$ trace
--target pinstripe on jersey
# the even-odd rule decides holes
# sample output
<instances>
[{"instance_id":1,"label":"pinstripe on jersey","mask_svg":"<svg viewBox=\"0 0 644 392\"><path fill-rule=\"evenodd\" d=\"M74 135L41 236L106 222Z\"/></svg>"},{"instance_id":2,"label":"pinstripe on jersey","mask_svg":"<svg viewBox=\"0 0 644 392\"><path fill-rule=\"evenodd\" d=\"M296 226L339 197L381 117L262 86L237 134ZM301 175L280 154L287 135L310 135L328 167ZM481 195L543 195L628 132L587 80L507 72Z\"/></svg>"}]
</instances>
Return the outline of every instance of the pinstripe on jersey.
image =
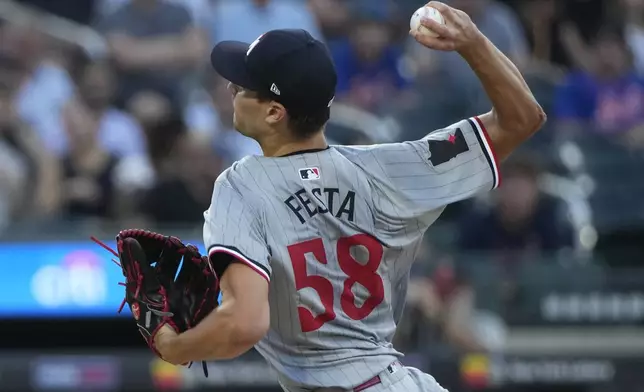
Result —
<instances>
[{"instance_id":1,"label":"pinstripe on jersey","mask_svg":"<svg viewBox=\"0 0 644 392\"><path fill-rule=\"evenodd\" d=\"M216 180L211 207L205 212L204 239L210 255L221 252L234 256L270 282L271 323L269 332L256 348L277 371L284 385L351 388L376 375L401 355L390 345L404 304L410 269L425 231L439 216L446 205L494 188L499 184L498 167L481 122L474 117L433 133L418 141L370 146L333 146L325 150L277 158L248 157L233 165ZM455 134L465 139L457 142Z\"/></svg>"}]
</instances>

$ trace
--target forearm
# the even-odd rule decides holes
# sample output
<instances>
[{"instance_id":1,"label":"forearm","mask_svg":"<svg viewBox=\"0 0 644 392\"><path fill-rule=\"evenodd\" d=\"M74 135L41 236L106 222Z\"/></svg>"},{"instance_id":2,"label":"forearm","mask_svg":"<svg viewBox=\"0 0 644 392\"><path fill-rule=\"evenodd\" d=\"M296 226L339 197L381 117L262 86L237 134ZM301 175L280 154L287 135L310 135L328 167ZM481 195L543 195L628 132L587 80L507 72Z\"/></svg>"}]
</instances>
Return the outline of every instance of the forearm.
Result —
<instances>
[{"instance_id":1,"label":"forearm","mask_svg":"<svg viewBox=\"0 0 644 392\"><path fill-rule=\"evenodd\" d=\"M528 136L535 132L542 124L545 118L543 111L537 102L521 74L515 65L485 37L481 36L480 42L461 52L462 57L466 60L479 79L493 106L500 129L519 133L523 136Z\"/></svg>"},{"instance_id":2,"label":"forearm","mask_svg":"<svg viewBox=\"0 0 644 392\"><path fill-rule=\"evenodd\" d=\"M238 356L249 350L257 342L248 339L244 331L248 329L247 326L241 325L236 321L233 302L223 303L200 323L196 326L178 335L160 339L157 343L157 349L166 361L176 364L181 364L193 361L230 359Z\"/></svg>"}]
</instances>

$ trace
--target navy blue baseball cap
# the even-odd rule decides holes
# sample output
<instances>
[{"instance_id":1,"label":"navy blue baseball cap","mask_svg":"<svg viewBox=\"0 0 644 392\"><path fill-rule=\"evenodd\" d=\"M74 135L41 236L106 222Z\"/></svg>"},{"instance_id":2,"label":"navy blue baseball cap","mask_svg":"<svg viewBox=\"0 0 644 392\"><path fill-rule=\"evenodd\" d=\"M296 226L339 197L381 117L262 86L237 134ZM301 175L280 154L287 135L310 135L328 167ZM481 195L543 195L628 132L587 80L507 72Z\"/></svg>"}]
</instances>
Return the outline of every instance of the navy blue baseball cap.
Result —
<instances>
[{"instance_id":1,"label":"navy blue baseball cap","mask_svg":"<svg viewBox=\"0 0 644 392\"><path fill-rule=\"evenodd\" d=\"M215 70L225 79L246 89L265 94L283 105L290 114L304 115L317 112L330 106L334 99L337 82L337 74L330 53L324 44L311 36L307 31L299 29L282 29L266 32L251 44L235 41L224 41L217 44L211 52L211 62Z\"/></svg>"}]
</instances>

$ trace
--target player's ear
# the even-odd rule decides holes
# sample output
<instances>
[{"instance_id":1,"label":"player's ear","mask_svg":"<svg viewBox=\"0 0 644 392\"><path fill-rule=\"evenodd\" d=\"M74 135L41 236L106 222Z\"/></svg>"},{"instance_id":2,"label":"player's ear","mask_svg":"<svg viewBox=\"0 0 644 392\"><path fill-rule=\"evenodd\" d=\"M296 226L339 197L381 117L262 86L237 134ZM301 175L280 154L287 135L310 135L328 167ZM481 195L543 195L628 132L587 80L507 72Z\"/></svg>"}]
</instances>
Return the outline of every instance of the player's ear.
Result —
<instances>
[{"instance_id":1,"label":"player's ear","mask_svg":"<svg viewBox=\"0 0 644 392\"><path fill-rule=\"evenodd\" d=\"M287 112L283 105L277 102L273 101L268 105L267 112L266 120L269 124L274 125L278 123L283 120L286 116Z\"/></svg>"}]
</instances>

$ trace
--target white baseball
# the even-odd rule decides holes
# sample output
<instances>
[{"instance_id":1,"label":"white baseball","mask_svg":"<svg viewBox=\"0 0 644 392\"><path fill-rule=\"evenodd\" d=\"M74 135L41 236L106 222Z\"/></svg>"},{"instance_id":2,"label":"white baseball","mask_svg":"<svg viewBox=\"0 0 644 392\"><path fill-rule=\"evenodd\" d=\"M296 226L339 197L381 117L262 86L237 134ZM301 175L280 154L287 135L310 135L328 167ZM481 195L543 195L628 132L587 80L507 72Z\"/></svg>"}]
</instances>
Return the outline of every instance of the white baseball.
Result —
<instances>
[{"instance_id":1,"label":"white baseball","mask_svg":"<svg viewBox=\"0 0 644 392\"><path fill-rule=\"evenodd\" d=\"M421 19L424 17L431 19L441 24L445 24L445 20L441 13L436 9L432 7L427 6L423 6L416 11L412 16L410 22L410 27L412 31L417 31L422 34L427 35L431 37L438 37L439 35L435 32L427 28L421 24Z\"/></svg>"}]
</instances>

